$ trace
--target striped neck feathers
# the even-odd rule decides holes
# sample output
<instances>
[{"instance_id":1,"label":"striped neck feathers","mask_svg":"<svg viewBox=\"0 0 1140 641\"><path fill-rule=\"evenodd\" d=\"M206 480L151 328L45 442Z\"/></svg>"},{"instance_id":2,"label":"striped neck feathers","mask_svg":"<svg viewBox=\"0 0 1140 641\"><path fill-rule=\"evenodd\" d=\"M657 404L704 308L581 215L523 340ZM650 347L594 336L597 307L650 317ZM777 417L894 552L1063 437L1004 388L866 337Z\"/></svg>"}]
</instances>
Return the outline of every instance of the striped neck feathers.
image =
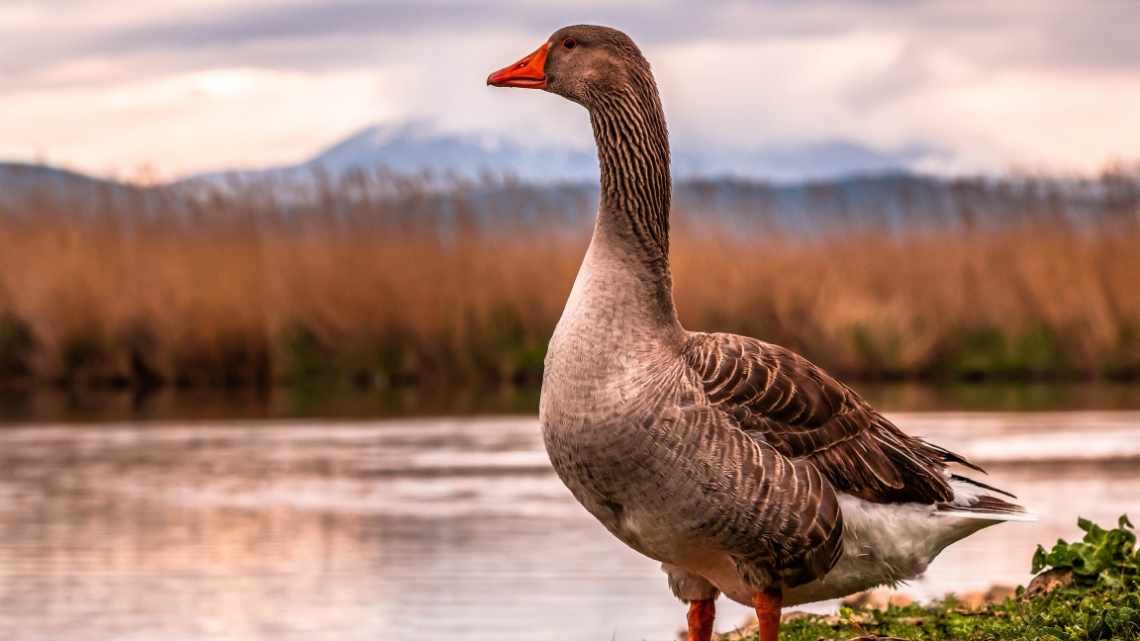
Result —
<instances>
[{"instance_id":1,"label":"striped neck feathers","mask_svg":"<svg viewBox=\"0 0 1140 641\"><path fill-rule=\"evenodd\" d=\"M633 71L623 89L594 97L590 114L598 152L601 180L601 204L597 231L608 237L609 242L619 242L659 273L668 274L669 214L671 199L671 183L668 136L663 111L652 75L647 68Z\"/></svg>"},{"instance_id":2,"label":"striped neck feathers","mask_svg":"<svg viewBox=\"0 0 1140 641\"><path fill-rule=\"evenodd\" d=\"M595 277L605 280L624 294L622 317L631 326L647 323L656 336L661 331L674 339L683 332L678 320L672 293L672 280L668 262L671 185L668 138L663 111L652 76L647 67L630 74L633 78L620 89L593 97L590 112L598 153L601 178L601 204L587 261L593 260L609 266L596 272Z\"/></svg>"}]
</instances>

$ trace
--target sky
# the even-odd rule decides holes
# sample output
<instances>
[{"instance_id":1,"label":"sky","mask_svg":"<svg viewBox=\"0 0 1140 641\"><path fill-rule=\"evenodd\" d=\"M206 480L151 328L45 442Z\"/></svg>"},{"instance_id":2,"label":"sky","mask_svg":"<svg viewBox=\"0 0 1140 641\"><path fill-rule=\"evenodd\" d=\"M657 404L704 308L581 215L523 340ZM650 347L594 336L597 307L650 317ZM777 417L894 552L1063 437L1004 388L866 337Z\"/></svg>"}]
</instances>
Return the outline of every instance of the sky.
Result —
<instances>
[{"instance_id":1,"label":"sky","mask_svg":"<svg viewBox=\"0 0 1140 641\"><path fill-rule=\"evenodd\" d=\"M486 88L486 74L530 52L563 24L592 23L620 27L637 41L656 72L674 142L713 148L779 146L843 139L886 151L916 145L939 150L925 170L943 173L1003 172L1091 173L1113 162L1140 158L1140 1L952 2L686 2L505 0L500 2L227 0L2 0L0 12L0 159L50 163L99 175L171 178L208 170L296 163L366 125L426 121L445 131L507 135L526 144L591 145L587 116L582 108L549 94Z\"/></svg>"}]
</instances>

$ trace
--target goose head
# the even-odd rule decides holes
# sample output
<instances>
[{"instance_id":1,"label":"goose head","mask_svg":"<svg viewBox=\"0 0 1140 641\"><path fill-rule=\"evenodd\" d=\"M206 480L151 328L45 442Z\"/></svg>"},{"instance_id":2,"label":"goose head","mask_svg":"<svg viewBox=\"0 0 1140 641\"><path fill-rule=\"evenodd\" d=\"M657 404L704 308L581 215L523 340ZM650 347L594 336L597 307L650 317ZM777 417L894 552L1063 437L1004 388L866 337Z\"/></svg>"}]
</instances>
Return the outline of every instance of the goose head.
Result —
<instances>
[{"instance_id":1,"label":"goose head","mask_svg":"<svg viewBox=\"0 0 1140 641\"><path fill-rule=\"evenodd\" d=\"M491 74L487 79L487 84L492 86L540 89L562 96L589 109L594 108L602 97L626 91L641 78L649 77L649 65L632 39L622 32L608 27L588 25L577 25L561 28L536 50L518 61Z\"/></svg>"},{"instance_id":2,"label":"goose head","mask_svg":"<svg viewBox=\"0 0 1140 641\"><path fill-rule=\"evenodd\" d=\"M629 36L613 28L577 24L559 29L533 53L491 74L486 81L491 86L546 90L584 106L589 112L598 155L601 198L595 239L639 258L646 279L665 284L656 291L653 305L660 303L660 317L673 324L677 323L668 284L668 235L671 188L668 133L658 92L649 64Z\"/></svg>"}]
</instances>

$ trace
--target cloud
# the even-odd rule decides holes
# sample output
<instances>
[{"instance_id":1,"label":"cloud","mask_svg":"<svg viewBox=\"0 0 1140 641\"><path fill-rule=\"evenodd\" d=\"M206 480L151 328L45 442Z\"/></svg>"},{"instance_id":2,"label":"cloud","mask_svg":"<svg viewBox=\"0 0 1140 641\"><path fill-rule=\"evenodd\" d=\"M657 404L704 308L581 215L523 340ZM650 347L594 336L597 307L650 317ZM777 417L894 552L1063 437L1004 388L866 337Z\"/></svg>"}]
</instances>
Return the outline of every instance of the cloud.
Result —
<instances>
[{"instance_id":1,"label":"cloud","mask_svg":"<svg viewBox=\"0 0 1140 641\"><path fill-rule=\"evenodd\" d=\"M19 122L23 127L5 132L0 154L42 160L99 174L130 175L147 166L157 171L159 176L169 178L217 165L255 167L300 161L328 143L351 132L355 123L388 117L378 96L390 90L388 78L351 71L317 75L246 68L230 68L173 75L154 82L116 84L111 87L90 87L16 95L5 108L6 120Z\"/></svg>"},{"instance_id":2,"label":"cloud","mask_svg":"<svg viewBox=\"0 0 1140 641\"><path fill-rule=\"evenodd\" d=\"M382 2L359 0L173 0L144 4L87 0L7 0L0 8L0 98L5 104L0 153L25 159L41 154L97 171L111 165L151 163L173 173L253 163L279 154L297 158L339 135L378 120L430 119L445 129L507 132L523 141L590 144L583 111L550 95L492 92L481 85L487 71L514 59L564 23L589 22L619 25L636 38L655 66L675 136L684 144L756 145L847 139L883 149L918 143L952 151L959 169L1002 169L1014 165L1084 171L1140 149L1140 134L1130 121L1140 93L1140 48L1134 45L1140 2L1011 2L653 3L639 1L566 3L508 0L497 2ZM203 93L198 83L218 81L236 88L231 95Z\"/></svg>"}]
</instances>

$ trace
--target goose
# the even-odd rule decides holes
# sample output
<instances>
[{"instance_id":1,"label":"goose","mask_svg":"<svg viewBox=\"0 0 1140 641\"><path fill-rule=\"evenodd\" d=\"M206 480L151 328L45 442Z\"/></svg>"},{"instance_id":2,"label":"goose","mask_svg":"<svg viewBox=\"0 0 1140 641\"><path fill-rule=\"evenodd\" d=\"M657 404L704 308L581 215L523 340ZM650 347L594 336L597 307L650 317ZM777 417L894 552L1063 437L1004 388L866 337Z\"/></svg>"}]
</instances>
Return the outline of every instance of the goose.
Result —
<instances>
[{"instance_id":1,"label":"goose","mask_svg":"<svg viewBox=\"0 0 1140 641\"><path fill-rule=\"evenodd\" d=\"M629 36L609 27L578 25L559 29L533 53L487 77L488 86L546 90L588 109L600 167L600 202L590 242L547 350L538 414L545 447L554 470L580 504L620 541L661 565L673 594L688 606L689 641L710 641L719 594L756 609L760 641L777 641L782 607L833 598L917 577L943 548L989 525L1028 517L1008 493L953 471L962 468L984 471L958 454L903 432L852 390L800 355L782 347L745 336L688 331L677 320L669 263L670 157L665 118L651 67Z\"/></svg>"}]
</instances>

